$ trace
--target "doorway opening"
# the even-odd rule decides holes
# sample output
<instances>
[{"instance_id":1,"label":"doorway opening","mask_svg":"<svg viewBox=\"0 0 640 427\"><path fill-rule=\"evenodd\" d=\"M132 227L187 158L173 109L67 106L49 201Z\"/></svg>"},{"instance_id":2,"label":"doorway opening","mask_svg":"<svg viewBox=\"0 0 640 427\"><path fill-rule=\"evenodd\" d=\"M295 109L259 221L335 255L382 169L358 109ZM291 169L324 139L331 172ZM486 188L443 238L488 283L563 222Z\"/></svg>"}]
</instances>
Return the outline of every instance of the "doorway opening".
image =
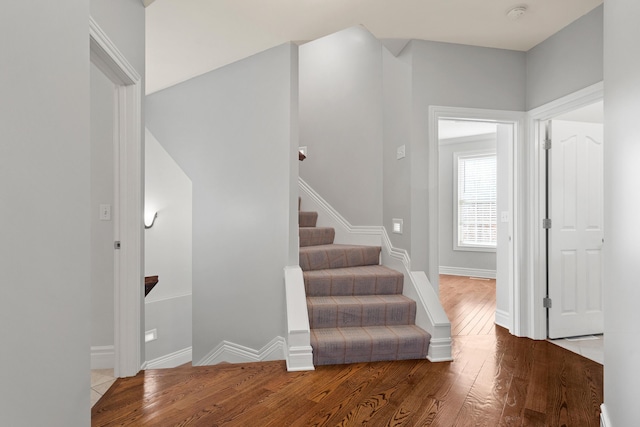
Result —
<instances>
[{"instance_id":1,"label":"doorway opening","mask_svg":"<svg viewBox=\"0 0 640 427\"><path fill-rule=\"evenodd\" d=\"M520 325L518 313L519 290L516 282L518 267L515 262L517 250L519 220L518 197L518 154L523 151L517 147L522 140L523 113L503 111L431 107L430 177L429 216L429 265L430 279L438 290L440 273L471 277L477 280L495 280L495 308L492 321L519 336ZM483 171L493 176L488 179L476 171ZM466 192L474 187L481 192ZM492 189L489 181L494 182Z\"/></svg>"}]
</instances>

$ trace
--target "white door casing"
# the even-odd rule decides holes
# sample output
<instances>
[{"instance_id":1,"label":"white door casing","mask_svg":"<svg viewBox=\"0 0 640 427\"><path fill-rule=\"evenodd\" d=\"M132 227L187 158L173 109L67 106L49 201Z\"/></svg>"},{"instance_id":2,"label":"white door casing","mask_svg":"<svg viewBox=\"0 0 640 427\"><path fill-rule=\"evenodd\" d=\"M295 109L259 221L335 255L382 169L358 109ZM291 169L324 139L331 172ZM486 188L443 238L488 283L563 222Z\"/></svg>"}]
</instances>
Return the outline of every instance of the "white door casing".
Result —
<instances>
[{"instance_id":1,"label":"white door casing","mask_svg":"<svg viewBox=\"0 0 640 427\"><path fill-rule=\"evenodd\" d=\"M91 62L97 66L115 85L115 127L114 131L116 152L115 162L114 227L114 238L121 243L121 248L116 251L114 262L114 350L115 354L114 371L116 377L134 376L141 370L144 346L142 317L144 313L143 246L143 151L141 103L142 99L142 81L140 76L94 20L90 18L89 30Z\"/></svg>"},{"instance_id":2,"label":"white door casing","mask_svg":"<svg viewBox=\"0 0 640 427\"><path fill-rule=\"evenodd\" d=\"M552 305L549 310L548 338L555 338L603 333L602 292L603 199L603 124L558 121L554 119L551 123L551 146L549 166L549 211L551 222L549 233L549 280L548 287Z\"/></svg>"}]
</instances>

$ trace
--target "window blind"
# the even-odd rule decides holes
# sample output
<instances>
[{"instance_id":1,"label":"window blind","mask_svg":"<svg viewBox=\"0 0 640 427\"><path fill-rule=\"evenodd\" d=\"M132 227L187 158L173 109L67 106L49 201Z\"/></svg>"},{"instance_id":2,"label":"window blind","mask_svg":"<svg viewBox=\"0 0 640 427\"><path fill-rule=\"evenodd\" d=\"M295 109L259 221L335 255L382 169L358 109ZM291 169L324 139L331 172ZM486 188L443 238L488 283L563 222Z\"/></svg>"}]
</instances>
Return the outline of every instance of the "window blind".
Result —
<instances>
[{"instance_id":1,"label":"window blind","mask_svg":"<svg viewBox=\"0 0 640 427\"><path fill-rule=\"evenodd\" d=\"M458 156L458 246L483 247L495 248L497 240L496 166L496 154L484 154L480 155Z\"/></svg>"}]
</instances>

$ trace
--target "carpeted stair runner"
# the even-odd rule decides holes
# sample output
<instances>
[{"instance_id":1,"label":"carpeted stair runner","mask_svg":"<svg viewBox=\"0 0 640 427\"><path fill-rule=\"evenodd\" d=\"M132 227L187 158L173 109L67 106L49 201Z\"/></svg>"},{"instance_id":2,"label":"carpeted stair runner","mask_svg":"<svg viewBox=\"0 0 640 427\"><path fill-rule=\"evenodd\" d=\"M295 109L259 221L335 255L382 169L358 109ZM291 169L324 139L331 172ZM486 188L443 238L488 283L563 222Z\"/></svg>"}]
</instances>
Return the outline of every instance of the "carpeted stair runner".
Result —
<instances>
[{"instance_id":1,"label":"carpeted stair runner","mask_svg":"<svg viewBox=\"0 0 640 427\"><path fill-rule=\"evenodd\" d=\"M314 365L338 364L388 360L421 359L426 357L431 335L415 325L416 302L402 295L404 274L378 264L381 247L333 244L335 233L334 228L316 227L318 213L299 211L300 239L300 266L303 271L311 332Z\"/></svg>"}]
</instances>

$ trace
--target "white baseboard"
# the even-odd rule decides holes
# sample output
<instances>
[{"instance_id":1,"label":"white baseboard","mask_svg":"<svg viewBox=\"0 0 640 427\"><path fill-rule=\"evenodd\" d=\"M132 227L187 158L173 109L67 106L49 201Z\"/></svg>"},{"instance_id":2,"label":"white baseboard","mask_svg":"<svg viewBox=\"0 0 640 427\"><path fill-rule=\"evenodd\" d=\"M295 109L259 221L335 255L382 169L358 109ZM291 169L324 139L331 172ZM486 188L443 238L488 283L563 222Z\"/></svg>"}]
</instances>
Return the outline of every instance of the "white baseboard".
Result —
<instances>
[{"instance_id":1,"label":"white baseboard","mask_svg":"<svg viewBox=\"0 0 640 427\"><path fill-rule=\"evenodd\" d=\"M503 310L497 309L496 308L495 317L495 324L496 324L508 330L511 324L509 313Z\"/></svg>"},{"instance_id":2,"label":"white baseboard","mask_svg":"<svg viewBox=\"0 0 640 427\"><path fill-rule=\"evenodd\" d=\"M286 341L283 337L277 336L259 350L252 349L232 342L223 341L206 356L196 363L198 366L207 365L214 365L222 362L235 363L241 363L280 360L286 360Z\"/></svg>"},{"instance_id":3,"label":"white baseboard","mask_svg":"<svg viewBox=\"0 0 640 427\"><path fill-rule=\"evenodd\" d=\"M146 362L145 361L144 369L156 369L173 368L184 364L192 361L192 347L189 347Z\"/></svg>"},{"instance_id":4,"label":"white baseboard","mask_svg":"<svg viewBox=\"0 0 640 427\"><path fill-rule=\"evenodd\" d=\"M613 425L610 420L608 412L605 405L604 402L601 406L600 426L603 427L613 427Z\"/></svg>"},{"instance_id":5,"label":"white baseboard","mask_svg":"<svg viewBox=\"0 0 640 427\"><path fill-rule=\"evenodd\" d=\"M496 278L496 270L479 269L458 267L440 266L439 269L439 274L453 275L458 276L476 277L494 279Z\"/></svg>"},{"instance_id":6,"label":"white baseboard","mask_svg":"<svg viewBox=\"0 0 640 427\"><path fill-rule=\"evenodd\" d=\"M451 338L446 338L436 339L432 338L429 347L428 352L427 359L432 362L438 362L451 361L453 360L452 356L451 347L452 342Z\"/></svg>"},{"instance_id":7,"label":"white baseboard","mask_svg":"<svg viewBox=\"0 0 640 427\"><path fill-rule=\"evenodd\" d=\"M114 345L110 345L106 346L91 346L91 369L110 369L114 368L115 364L115 354Z\"/></svg>"}]
</instances>

